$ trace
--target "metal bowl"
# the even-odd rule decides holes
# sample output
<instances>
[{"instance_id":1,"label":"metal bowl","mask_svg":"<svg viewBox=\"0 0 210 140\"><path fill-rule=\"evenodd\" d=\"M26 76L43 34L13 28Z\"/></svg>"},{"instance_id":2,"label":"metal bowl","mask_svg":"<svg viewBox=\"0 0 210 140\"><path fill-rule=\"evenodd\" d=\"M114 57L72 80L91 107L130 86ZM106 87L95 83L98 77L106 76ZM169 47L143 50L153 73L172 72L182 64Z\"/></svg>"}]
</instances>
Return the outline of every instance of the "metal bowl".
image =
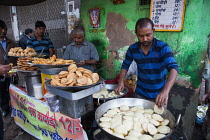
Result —
<instances>
[{"instance_id":1,"label":"metal bowl","mask_svg":"<svg viewBox=\"0 0 210 140\"><path fill-rule=\"evenodd\" d=\"M40 68L40 71L45 74L50 75L54 75L58 74L62 71L68 71L68 67L63 67L59 68L52 68L48 69L50 68L46 69Z\"/></svg>"},{"instance_id":2,"label":"metal bowl","mask_svg":"<svg viewBox=\"0 0 210 140\"><path fill-rule=\"evenodd\" d=\"M95 99L104 100L104 102L108 100L110 100L114 99L119 98L127 94L128 92L128 88L126 87L125 86L122 92L123 94L116 97L104 98L104 96L101 96L101 99L100 97L96 98L92 98ZM104 88L107 89L108 92L114 91L116 89L117 85L118 84L104 84Z\"/></svg>"},{"instance_id":3,"label":"metal bowl","mask_svg":"<svg viewBox=\"0 0 210 140\"><path fill-rule=\"evenodd\" d=\"M95 113L95 118L96 122L101 130L111 139L118 140L126 140L121 138L120 138L113 135L104 130L99 124L100 124L100 120L99 120L103 115L105 113L110 109L112 108L119 107L123 105L132 106L139 105L147 109L154 109L154 107L155 103L147 100L135 98L118 98L120 99L116 99L108 101L104 103L98 107ZM165 136L167 137L172 134L173 131L177 126L181 117L181 115L179 115L179 116L176 122L175 123L175 118L171 112L169 110L165 109L164 110L163 114L161 114L162 117L166 119L169 119L169 125L167 125L171 128L171 132ZM163 139L166 137L162 138Z\"/></svg>"}]
</instances>

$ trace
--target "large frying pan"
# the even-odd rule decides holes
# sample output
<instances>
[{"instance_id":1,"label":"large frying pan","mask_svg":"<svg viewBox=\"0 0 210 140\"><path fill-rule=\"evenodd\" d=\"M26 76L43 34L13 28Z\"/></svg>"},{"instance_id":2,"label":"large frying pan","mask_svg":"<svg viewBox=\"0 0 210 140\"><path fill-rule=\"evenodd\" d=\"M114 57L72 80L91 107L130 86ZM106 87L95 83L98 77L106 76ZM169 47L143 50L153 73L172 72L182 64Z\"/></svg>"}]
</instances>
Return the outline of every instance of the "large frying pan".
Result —
<instances>
[{"instance_id":1,"label":"large frying pan","mask_svg":"<svg viewBox=\"0 0 210 140\"><path fill-rule=\"evenodd\" d=\"M95 113L95 118L97 123L99 127L103 132L109 136L110 140L126 140L115 136L107 132L99 125L100 121L99 119L101 118L104 113L105 113L110 109L116 107L121 107L119 106L124 105L131 106L140 105L145 108L148 109L154 109L154 107L155 103L152 102L147 100L135 98L118 98L120 99L115 99L108 101L104 103L98 107ZM172 113L166 109L165 108L163 114L161 114L162 117L166 119L169 119L170 123L169 124L170 129L171 127L171 131L166 137L170 136L178 124L181 117L181 113L179 116L176 122L175 123L175 119ZM161 139L165 139L165 136L164 138Z\"/></svg>"}]
</instances>

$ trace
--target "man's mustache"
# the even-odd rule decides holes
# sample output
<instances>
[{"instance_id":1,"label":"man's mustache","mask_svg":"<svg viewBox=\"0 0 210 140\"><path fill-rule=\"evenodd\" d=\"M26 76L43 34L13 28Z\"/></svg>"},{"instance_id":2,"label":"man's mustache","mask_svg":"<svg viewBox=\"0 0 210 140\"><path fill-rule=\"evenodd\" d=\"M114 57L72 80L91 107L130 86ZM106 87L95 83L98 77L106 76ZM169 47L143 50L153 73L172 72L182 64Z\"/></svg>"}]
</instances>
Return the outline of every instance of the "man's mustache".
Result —
<instances>
[{"instance_id":1,"label":"man's mustache","mask_svg":"<svg viewBox=\"0 0 210 140\"><path fill-rule=\"evenodd\" d=\"M142 44L147 43L147 44L152 42L143 41L145 42L142 42Z\"/></svg>"}]
</instances>

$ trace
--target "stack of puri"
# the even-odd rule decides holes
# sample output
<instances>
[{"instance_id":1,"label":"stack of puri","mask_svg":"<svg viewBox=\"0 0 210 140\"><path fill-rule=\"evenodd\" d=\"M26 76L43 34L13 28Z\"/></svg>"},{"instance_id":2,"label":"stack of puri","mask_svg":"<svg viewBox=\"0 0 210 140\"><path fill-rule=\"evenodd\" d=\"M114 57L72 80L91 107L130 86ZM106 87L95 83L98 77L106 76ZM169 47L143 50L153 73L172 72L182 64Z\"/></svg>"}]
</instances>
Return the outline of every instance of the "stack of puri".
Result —
<instances>
[{"instance_id":1,"label":"stack of puri","mask_svg":"<svg viewBox=\"0 0 210 140\"><path fill-rule=\"evenodd\" d=\"M26 71L37 71L38 69L38 67L28 64L28 60L29 61L33 60L32 57L19 57L18 60L17 65L19 70Z\"/></svg>"},{"instance_id":2,"label":"stack of puri","mask_svg":"<svg viewBox=\"0 0 210 140\"><path fill-rule=\"evenodd\" d=\"M51 83L51 85L60 86L79 86L90 85L95 83L98 82L99 78L99 75L97 73L93 73L89 70L81 67L77 67L76 64L72 64L68 67L68 71L62 71L58 74L53 76Z\"/></svg>"}]
</instances>

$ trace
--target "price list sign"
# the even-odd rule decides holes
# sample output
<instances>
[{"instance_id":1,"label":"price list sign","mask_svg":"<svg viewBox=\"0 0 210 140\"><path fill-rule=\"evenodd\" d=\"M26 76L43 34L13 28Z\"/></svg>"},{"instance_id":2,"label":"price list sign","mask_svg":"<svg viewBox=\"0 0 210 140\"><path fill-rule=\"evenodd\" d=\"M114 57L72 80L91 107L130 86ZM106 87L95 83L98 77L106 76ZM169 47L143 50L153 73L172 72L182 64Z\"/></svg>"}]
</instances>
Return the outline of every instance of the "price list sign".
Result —
<instances>
[{"instance_id":1,"label":"price list sign","mask_svg":"<svg viewBox=\"0 0 210 140\"><path fill-rule=\"evenodd\" d=\"M150 13L150 19L153 21L155 30L158 31L182 31L183 25L185 8L186 0L151 0Z\"/></svg>"}]
</instances>

